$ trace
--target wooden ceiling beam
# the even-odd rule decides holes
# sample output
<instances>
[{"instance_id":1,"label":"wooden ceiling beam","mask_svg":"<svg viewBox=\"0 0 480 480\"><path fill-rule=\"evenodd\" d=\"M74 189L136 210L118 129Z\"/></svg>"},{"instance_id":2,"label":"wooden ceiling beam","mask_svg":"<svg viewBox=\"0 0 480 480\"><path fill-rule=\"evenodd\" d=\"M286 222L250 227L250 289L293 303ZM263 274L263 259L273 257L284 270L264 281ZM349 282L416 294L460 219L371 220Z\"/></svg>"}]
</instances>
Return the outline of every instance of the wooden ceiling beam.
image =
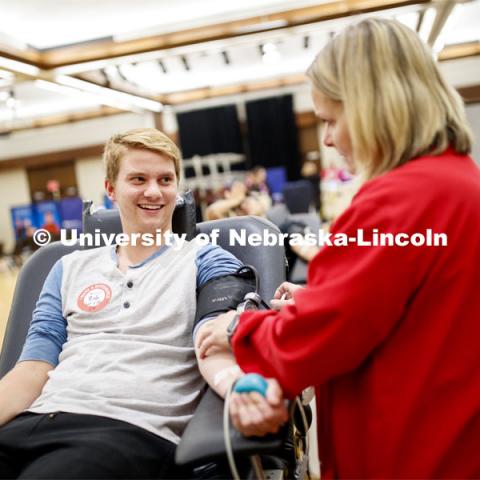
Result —
<instances>
[{"instance_id":1,"label":"wooden ceiling beam","mask_svg":"<svg viewBox=\"0 0 480 480\"><path fill-rule=\"evenodd\" d=\"M248 84L206 89L200 89L162 96L163 101L173 106L198 101L230 95L235 95L264 90L284 87L289 86L302 85L305 81L304 75L292 75L282 79L258 82ZM101 111L89 112L84 112L80 114L50 116L36 121L29 125L20 126L10 129L6 129L0 130L0 135L5 135L24 130L28 130L34 128L40 128L113 115L122 113L124 112L108 107L104 107ZM480 84L471 86L458 88L460 94L466 103L476 103L480 102ZM161 128L162 124L162 114L155 114L155 119L157 128ZM4 163L0 159L0 170L4 167L12 168L17 164L13 161L7 161L15 163ZM54 157L54 161L58 160Z\"/></svg>"},{"instance_id":2,"label":"wooden ceiling beam","mask_svg":"<svg viewBox=\"0 0 480 480\"><path fill-rule=\"evenodd\" d=\"M439 61L443 61L450 60L472 56L480 55L480 42L476 41L478 42L474 42L463 44L453 45L445 47L442 51L439 56Z\"/></svg>"},{"instance_id":3,"label":"wooden ceiling beam","mask_svg":"<svg viewBox=\"0 0 480 480\"><path fill-rule=\"evenodd\" d=\"M218 87L203 88L182 92L167 94L162 96L162 103L170 105L178 105L213 98L231 95L236 95L263 90L295 85L300 85L306 82L306 78L304 74L297 74L280 78L226 86Z\"/></svg>"},{"instance_id":4,"label":"wooden ceiling beam","mask_svg":"<svg viewBox=\"0 0 480 480\"><path fill-rule=\"evenodd\" d=\"M457 2L456 0L447 0L440 3L437 7L437 11L433 25L429 34L428 43L432 47L439 36L441 31L444 27Z\"/></svg>"},{"instance_id":5,"label":"wooden ceiling beam","mask_svg":"<svg viewBox=\"0 0 480 480\"><path fill-rule=\"evenodd\" d=\"M0 135L7 135L19 131L35 129L58 125L62 125L79 121L93 119L123 113L124 111L110 107L104 106L97 110L65 114L49 115L49 116L27 121L23 124L18 125L12 128L0 128Z\"/></svg>"},{"instance_id":6,"label":"wooden ceiling beam","mask_svg":"<svg viewBox=\"0 0 480 480\"><path fill-rule=\"evenodd\" d=\"M18 50L14 53L0 50L0 55L33 64L42 69L46 70L77 63L114 58L120 56L137 54L234 37L243 36L264 31L271 31L364 13L400 7L408 5L430 3L431 0L342 0L332 1L318 5L306 7L233 21L226 22L155 36L121 42L105 41L92 42L52 49L48 51L23 53ZM269 27L269 23L283 21L285 25L274 27Z\"/></svg>"},{"instance_id":7,"label":"wooden ceiling beam","mask_svg":"<svg viewBox=\"0 0 480 480\"><path fill-rule=\"evenodd\" d=\"M165 105L177 105L222 96L243 94L248 92L274 88L278 88L284 86L303 84L306 80L305 74L295 74L280 78L261 81L255 81L246 83L216 87L200 88L182 92L178 92L156 96L155 99ZM473 56L480 55L480 42L467 43L469 44L456 45L445 47L440 56L438 61L442 61Z\"/></svg>"},{"instance_id":8,"label":"wooden ceiling beam","mask_svg":"<svg viewBox=\"0 0 480 480\"><path fill-rule=\"evenodd\" d=\"M0 47L0 56L6 58L35 66L37 66L42 63L42 54L38 51L30 48L26 50L22 50L18 49L2 44Z\"/></svg>"},{"instance_id":9,"label":"wooden ceiling beam","mask_svg":"<svg viewBox=\"0 0 480 480\"><path fill-rule=\"evenodd\" d=\"M263 90L288 86L301 85L307 80L303 73L280 78L219 87L204 88L169 94L160 95L155 99L164 104L173 106L213 98L231 95L236 95ZM12 132L55 125L101 117L121 113L121 111L110 107L103 107L100 111L88 112L82 112L74 114L50 116L30 122L28 125L19 126L11 129L1 129L0 134L4 135ZM442 61L471 56L480 55L480 42L446 47L442 52L439 60ZM479 102L478 93L479 86L458 89L467 103Z\"/></svg>"}]
</instances>

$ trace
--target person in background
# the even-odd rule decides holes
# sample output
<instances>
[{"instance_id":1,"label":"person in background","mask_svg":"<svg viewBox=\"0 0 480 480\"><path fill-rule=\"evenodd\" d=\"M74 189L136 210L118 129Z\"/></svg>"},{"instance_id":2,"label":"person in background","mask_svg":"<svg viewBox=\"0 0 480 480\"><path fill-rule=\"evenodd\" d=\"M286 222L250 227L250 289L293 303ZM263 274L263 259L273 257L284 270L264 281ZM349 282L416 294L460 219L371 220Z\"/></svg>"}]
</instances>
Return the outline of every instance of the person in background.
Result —
<instances>
[{"instance_id":1,"label":"person in background","mask_svg":"<svg viewBox=\"0 0 480 480\"><path fill-rule=\"evenodd\" d=\"M332 225L330 234L356 239L361 231L369 247L350 240L342 245L325 245L310 263L306 288L284 283L277 290L272 304L279 310L222 314L196 339L200 357L222 348L228 351L227 328L235 356L242 370L276 378L290 398L312 384L316 390L319 455L322 478L480 478L480 456L477 451L480 437L480 294L480 170L470 157L472 137L459 94L446 83L430 51L413 31L396 21L372 17L343 30L322 49L308 70L315 112L325 123L324 144L336 148L352 172L361 175L365 181L347 210ZM232 421L244 434L265 434L272 426L267 422L260 428L252 426L252 419L262 414L256 406L258 395L235 395L231 409ZM374 244L375 233L388 235L396 241ZM440 235L436 243L426 241L429 232Z\"/></svg>"},{"instance_id":2,"label":"person in background","mask_svg":"<svg viewBox=\"0 0 480 480\"><path fill-rule=\"evenodd\" d=\"M44 221L40 228L45 230L55 237L59 236L60 232L60 227L56 221L52 212L46 212L44 215Z\"/></svg>"},{"instance_id":3,"label":"person in background","mask_svg":"<svg viewBox=\"0 0 480 480\"><path fill-rule=\"evenodd\" d=\"M261 166L257 166L248 171L246 177L245 182L247 187L249 191L254 192L258 192L270 196L270 192L267 183L267 172L265 168Z\"/></svg>"},{"instance_id":4,"label":"person in background","mask_svg":"<svg viewBox=\"0 0 480 480\"><path fill-rule=\"evenodd\" d=\"M207 207L206 212L206 220L215 220L230 217L248 215L265 216L268 207L260 199L257 195L249 194L247 186L242 181L234 181L229 189L225 189L224 194L224 198L216 201Z\"/></svg>"}]
</instances>

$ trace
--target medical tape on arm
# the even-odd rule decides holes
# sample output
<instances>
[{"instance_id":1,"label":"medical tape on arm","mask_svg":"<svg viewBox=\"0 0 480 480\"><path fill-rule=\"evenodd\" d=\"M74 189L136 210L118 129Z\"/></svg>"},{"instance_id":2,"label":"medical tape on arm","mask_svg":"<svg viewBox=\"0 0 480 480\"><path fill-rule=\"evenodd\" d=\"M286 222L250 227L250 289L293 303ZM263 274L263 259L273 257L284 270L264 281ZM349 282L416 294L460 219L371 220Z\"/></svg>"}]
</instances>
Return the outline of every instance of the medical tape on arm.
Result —
<instances>
[{"instance_id":1,"label":"medical tape on arm","mask_svg":"<svg viewBox=\"0 0 480 480\"><path fill-rule=\"evenodd\" d=\"M226 379L230 379L234 381L243 373L238 365L232 365L234 366L227 367L221 370L214 375L213 382L214 386L218 386L220 383Z\"/></svg>"}]
</instances>

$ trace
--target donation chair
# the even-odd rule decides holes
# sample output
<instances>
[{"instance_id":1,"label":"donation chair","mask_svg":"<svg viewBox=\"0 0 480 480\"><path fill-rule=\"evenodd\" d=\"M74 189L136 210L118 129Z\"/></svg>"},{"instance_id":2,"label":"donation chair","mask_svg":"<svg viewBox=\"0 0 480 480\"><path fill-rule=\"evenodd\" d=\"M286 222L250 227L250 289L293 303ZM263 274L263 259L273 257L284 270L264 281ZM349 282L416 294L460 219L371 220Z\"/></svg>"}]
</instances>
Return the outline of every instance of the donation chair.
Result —
<instances>
[{"instance_id":1,"label":"donation chair","mask_svg":"<svg viewBox=\"0 0 480 480\"><path fill-rule=\"evenodd\" d=\"M254 266L260 274L259 294L267 301L272 298L276 287L284 280L285 264L283 247L257 246L229 246L229 229L245 229L249 233L262 233L264 229L277 233L278 229L266 220L256 217L245 217L231 218L195 224L195 205L191 191L178 197L173 219L173 231L179 234L186 233L189 241L198 233L210 233L215 227L220 230L218 244L231 252L246 264ZM222 425L223 400L208 388L187 428L177 449L176 462L181 467L182 475L198 478L226 478L230 475L226 464ZM14 366L20 354L38 297L46 277L54 263L64 255L82 248L78 245L66 247L58 241L40 249L29 258L19 274L0 357L0 378ZM288 469L288 477L293 478L296 466L291 424L278 434L260 438L245 438L231 427L232 446L243 476L248 476L249 463L244 460L252 455L262 455L266 460L266 468L282 472L281 479ZM122 229L118 210L107 210L91 211L91 202L85 202L83 214L83 233L120 233Z\"/></svg>"},{"instance_id":2,"label":"donation chair","mask_svg":"<svg viewBox=\"0 0 480 480\"><path fill-rule=\"evenodd\" d=\"M284 185L282 190L284 201L289 211L293 214L309 212L315 205L314 198L314 193L312 185L310 181L304 179L302 180L288 182Z\"/></svg>"}]
</instances>

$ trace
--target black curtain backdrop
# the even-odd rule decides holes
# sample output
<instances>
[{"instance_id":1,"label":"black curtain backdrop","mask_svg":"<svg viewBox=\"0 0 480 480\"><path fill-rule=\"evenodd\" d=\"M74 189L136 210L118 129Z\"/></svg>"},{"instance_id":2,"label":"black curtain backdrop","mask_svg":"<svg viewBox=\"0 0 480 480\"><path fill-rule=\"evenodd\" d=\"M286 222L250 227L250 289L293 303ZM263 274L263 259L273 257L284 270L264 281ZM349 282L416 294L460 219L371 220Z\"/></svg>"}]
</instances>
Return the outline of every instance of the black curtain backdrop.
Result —
<instances>
[{"instance_id":1,"label":"black curtain backdrop","mask_svg":"<svg viewBox=\"0 0 480 480\"><path fill-rule=\"evenodd\" d=\"M195 155L205 155L217 153L242 153L244 152L240 130L240 126L235 105L224 106L180 113L177 114L177 119L179 131L179 136L182 153L184 158L190 158Z\"/></svg>"},{"instance_id":2,"label":"black curtain backdrop","mask_svg":"<svg viewBox=\"0 0 480 480\"><path fill-rule=\"evenodd\" d=\"M293 106L293 99L292 94L247 102L246 106L248 130L248 140L250 161L252 166L260 165L266 168L282 166L286 168L288 180L297 180L300 176L300 160L297 131Z\"/></svg>"}]
</instances>

